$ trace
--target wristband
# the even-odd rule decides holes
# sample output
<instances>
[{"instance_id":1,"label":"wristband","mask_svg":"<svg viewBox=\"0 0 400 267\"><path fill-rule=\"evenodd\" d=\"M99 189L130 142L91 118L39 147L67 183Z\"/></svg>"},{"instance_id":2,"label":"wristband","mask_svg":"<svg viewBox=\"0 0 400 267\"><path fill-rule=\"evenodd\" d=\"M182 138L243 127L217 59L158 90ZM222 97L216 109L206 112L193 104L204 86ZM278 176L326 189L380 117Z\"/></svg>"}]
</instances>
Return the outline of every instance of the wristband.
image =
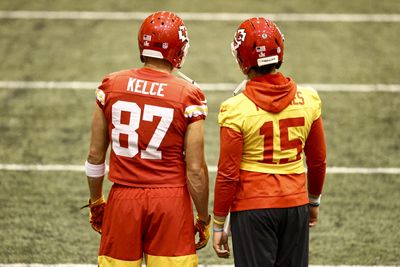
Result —
<instances>
[{"instance_id":1,"label":"wristband","mask_svg":"<svg viewBox=\"0 0 400 267\"><path fill-rule=\"evenodd\" d=\"M213 226L213 232L223 232L224 230L224 228L214 228Z\"/></svg>"},{"instance_id":2,"label":"wristband","mask_svg":"<svg viewBox=\"0 0 400 267\"><path fill-rule=\"evenodd\" d=\"M321 195L320 195L317 197L313 197L309 195L309 205L313 207L318 207L320 204L321 199Z\"/></svg>"},{"instance_id":3,"label":"wristband","mask_svg":"<svg viewBox=\"0 0 400 267\"><path fill-rule=\"evenodd\" d=\"M98 178L104 176L106 168L106 166L105 162L101 164L95 165L97 164L92 164L87 161L85 163L85 171L87 176L90 177Z\"/></svg>"},{"instance_id":4,"label":"wristband","mask_svg":"<svg viewBox=\"0 0 400 267\"><path fill-rule=\"evenodd\" d=\"M211 216L209 214L208 221L208 222L201 220L197 214L196 216L196 221L197 221L204 224L204 225L208 226L209 225L211 220Z\"/></svg>"},{"instance_id":5,"label":"wristband","mask_svg":"<svg viewBox=\"0 0 400 267\"><path fill-rule=\"evenodd\" d=\"M220 221L214 218L213 221L215 224L220 225L224 225L225 223L225 221Z\"/></svg>"}]
</instances>

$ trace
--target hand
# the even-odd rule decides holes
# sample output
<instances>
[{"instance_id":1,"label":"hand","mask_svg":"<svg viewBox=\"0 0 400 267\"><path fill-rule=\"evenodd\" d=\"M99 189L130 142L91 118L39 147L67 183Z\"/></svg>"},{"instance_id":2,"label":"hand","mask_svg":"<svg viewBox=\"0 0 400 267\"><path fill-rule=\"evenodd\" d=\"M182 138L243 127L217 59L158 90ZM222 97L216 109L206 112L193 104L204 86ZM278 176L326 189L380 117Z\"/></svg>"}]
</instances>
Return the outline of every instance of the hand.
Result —
<instances>
[{"instance_id":1,"label":"hand","mask_svg":"<svg viewBox=\"0 0 400 267\"><path fill-rule=\"evenodd\" d=\"M93 202L89 199L89 204L81 208L88 207L89 207L90 211L89 212L89 222L94 230L100 234L101 234L102 230L101 231L102 226L102 222L103 218L104 210L106 203L106 202L103 195L102 197Z\"/></svg>"},{"instance_id":2,"label":"hand","mask_svg":"<svg viewBox=\"0 0 400 267\"><path fill-rule=\"evenodd\" d=\"M315 227L317 225L319 209L319 206L313 207L314 206L309 206L310 219L309 223L309 227Z\"/></svg>"},{"instance_id":3,"label":"hand","mask_svg":"<svg viewBox=\"0 0 400 267\"><path fill-rule=\"evenodd\" d=\"M214 232L213 235L213 247L218 257L223 258L229 258L230 254L230 251L228 243L228 234L224 231L220 232Z\"/></svg>"},{"instance_id":4,"label":"hand","mask_svg":"<svg viewBox=\"0 0 400 267\"><path fill-rule=\"evenodd\" d=\"M195 244L196 250L199 250L206 246L210 237L210 228L211 216L208 217L208 222L201 220L198 215L196 218L196 222L194 226L194 232L195 236L198 232L199 234L199 241Z\"/></svg>"}]
</instances>

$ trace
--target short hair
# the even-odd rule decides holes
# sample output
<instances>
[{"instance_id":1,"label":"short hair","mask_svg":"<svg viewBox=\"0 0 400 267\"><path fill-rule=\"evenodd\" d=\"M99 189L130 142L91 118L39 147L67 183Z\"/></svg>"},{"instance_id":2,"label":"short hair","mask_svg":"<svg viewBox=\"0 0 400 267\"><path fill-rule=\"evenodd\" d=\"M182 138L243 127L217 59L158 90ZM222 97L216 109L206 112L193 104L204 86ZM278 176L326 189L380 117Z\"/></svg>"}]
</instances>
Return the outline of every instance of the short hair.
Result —
<instances>
[{"instance_id":1,"label":"short hair","mask_svg":"<svg viewBox=\"0 0 400 267\"><path fill-rule=\"evenodd\" d=\"M166 59L156 58L144 56L141 56L141 58L142 62L147 63L145 62L152 61L156 61L163 62L172 66L170 67L173 68L172 64Z\"/></svg>"},{"instance_id":2,"label":"short hair","mask_svg":"<svg viewBox=\"0 0 400 267\"><path fill-rule=\"evenodd\" d=\"M265 65L260 67L258 66L254 66L250 68L257 73L263 74L263 75L271 73L274 69L279 69L281 65L282 62L277 62L279 63Z\"/></svg>"}]
</instances>

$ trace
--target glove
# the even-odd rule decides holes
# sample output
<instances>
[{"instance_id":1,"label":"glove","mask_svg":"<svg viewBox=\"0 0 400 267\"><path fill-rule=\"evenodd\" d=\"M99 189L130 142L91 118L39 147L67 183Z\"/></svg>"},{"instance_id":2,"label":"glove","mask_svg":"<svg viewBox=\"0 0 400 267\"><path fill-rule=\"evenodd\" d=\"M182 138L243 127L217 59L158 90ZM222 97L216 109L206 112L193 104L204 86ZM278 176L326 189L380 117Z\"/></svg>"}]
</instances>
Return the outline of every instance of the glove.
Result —
<instances>
[{"instance_id":1,"label":"glove","mask_svg":"<svg viewBox=\"0 0 400 267\"><path fill-rule=\"evenodd\" d=\"M211 216L209 216L208 221L209 222L205 222L201 220L200 219L197 215L196 217L196 222L194 226L194 228L195 236L198 232L199 234L199 241L195 244L196 250L199 250L205 247L210 237L210 228Z\"/></svg>"},{"instance_id":2,"label":"glove","mask_svg":"<svg viewBox=\"0 0 400 267\"><path fill-rule=\"evenodd\" d=\"M89 222L94 230L100 234L101 234L102 222L103 218L104 210L106 203L106 202L103 195L102 197L93 202L89 199L89 204L81 208L89 207L90 211L89 212Z\"/></svg>"}]
</instances>

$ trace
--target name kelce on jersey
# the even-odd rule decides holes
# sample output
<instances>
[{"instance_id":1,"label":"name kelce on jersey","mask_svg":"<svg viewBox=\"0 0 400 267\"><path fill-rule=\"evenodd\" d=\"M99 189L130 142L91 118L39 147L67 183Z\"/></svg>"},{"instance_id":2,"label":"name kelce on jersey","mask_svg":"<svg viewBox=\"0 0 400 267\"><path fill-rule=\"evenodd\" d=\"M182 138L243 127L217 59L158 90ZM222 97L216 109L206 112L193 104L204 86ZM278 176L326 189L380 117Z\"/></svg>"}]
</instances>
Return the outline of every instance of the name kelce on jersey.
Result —
<instances>
[{"instance_id":1,"label":"name kelce on jersey","mask_svg":"<svg viewBox=\"0 0 400 267\"><path fill-rule=\"evenodd\" d=\"M129 80L127 86L127 91L138 93L146 95L159 96L163 97L164 96L163 92L166 85L168 84L164 83L152 82L138 79L134 78L129 78Z\"/></svg>"}]
</instances>

